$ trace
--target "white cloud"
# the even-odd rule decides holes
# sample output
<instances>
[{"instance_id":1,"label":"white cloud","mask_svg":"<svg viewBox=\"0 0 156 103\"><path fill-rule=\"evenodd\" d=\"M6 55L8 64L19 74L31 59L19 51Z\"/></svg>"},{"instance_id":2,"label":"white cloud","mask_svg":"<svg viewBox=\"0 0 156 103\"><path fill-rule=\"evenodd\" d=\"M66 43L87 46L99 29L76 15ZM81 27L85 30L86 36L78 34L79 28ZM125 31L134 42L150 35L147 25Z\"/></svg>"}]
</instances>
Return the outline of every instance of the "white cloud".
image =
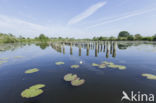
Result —
<instances>
[{"instance_id":1,"label":"white cloud","mask_svg":"<svg viewBox=\"0 0 156 103\"><path fill-rule=\"evenodd\" d=\"M108 20L101 21L101 22L90 26L87 28L91 28L99 26L106 24L115 22L125 19L136 16L144 14L152 11L156 10L156 9L151 9L149 10L139 11L131 13L130 14L118 17L112 18Z\"/></svg>"},{"instance_id":2,"label":"white cloud","mask_svg":"<svg viewBox=\"0 0 156 103\"><path fill-rule=\"evenodd\" d=\"M76 37L74 36L81 37L82 35L82 38L84 34L87 34L84 31L74 28L66 26L57 26L55 25L47 26L33 23L19 19L11 17L10 17L3 15L0 14L0 32L5 33L12 33L16 35L17 36L21 35L27 37L35 37L42 33L44 33L48 36L51 37L56 37L60 36L65 37Z\"/></svg>"},{"instance_id":3,"label":"white cloud","mask_svg":"<svg viewBox=\"0 0 156 103\"><path fill-rule=\"evenodd\" d=\"M71 25L71 24L75 24L85 19L90 16L94 13L100 8L104 6L106 3L107 2L99 2L91 6L83 12L78 15L74 17L70 20L69 20L68 24Z\"/></svg>"}]
</instances>

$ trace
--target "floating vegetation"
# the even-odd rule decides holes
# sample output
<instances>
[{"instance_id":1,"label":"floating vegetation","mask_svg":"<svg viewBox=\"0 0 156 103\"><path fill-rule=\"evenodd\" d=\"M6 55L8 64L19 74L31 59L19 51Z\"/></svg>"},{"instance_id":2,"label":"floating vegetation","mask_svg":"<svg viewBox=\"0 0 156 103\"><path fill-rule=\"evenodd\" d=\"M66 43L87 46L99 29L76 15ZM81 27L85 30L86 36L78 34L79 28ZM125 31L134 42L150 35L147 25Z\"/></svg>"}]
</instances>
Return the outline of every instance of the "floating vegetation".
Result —
<instances>
[{"instance_id":1,"label":"floating vegetation","mask_svg":"<svg viewBox=\"0 0 156 103\"><path fill-rule=\"evenodd\" d=\"M65 75L64 78L65 81L71 81L76 79L77 77L77 75L75 74L69 73Z\"/></svg>"},{"instance_id":2,"label":"floating vegetation","mask_svg":"<svg viewBox=\"0 0 156 103\"><path fill-rule=\"evenodd\" d=\"M83 64L83 61L80 61L80 64Z\"/></svg>"},{"instance_id":3,"label":"floating vegetation","mask_svg":"<svg viewBox=\"0 0 156 103\"><path fill-rule=\"evenodd\" d=\"M6 60L10 58L8 58L0 58L2 60Z\"/></svg>"},{"instance_id":4,"label":"floating vegetation","mask_svg":"<svg viewBox=\"0 0 156 103\"><path fill-rule=\"evenodd\" d=\"M83 84L84 84L85 80L84 79L80 79L76 74L69 73L64 76L64 80L67 81L71 82L71 85L74 86L79 86Z\"/></svg>"},{"instance_id":5,"label":"floating vegetation","mask_svg":"<svg viewBox=\"0 0 156 103\"><path fill-rule=\"evenodd\" d=\"M45 85L43 84L37 84L35 85L34 85L30 87L28 88L30 89L24 89L26 90L22 91L21 96L24 98L30 98L38 96L43 93L43 90L41 89L39 89L45 87Z\"/></svg>"},{"instance_id":6,"label":"floating vegetation","mask_svg":"<svg viewBox=\"0 0 156 103\"><path fill-rule=\"evenodd\" d=\"M92 62L92 66L99 66L99 64L93 63Z\"/></svg>"},{"instance_id":7,"label":"floating vegetation","mask_svg":"<svg viewBox=\"0 0 156 103\"><path fill-rule=\"evenodd\" d=\"M32 69L26 70L25 73L28 74L32 73L37 72L40 70L36 68L34 68Z\"/></svg>"},{"instance_id":8,"label":"floating vegetation","mask_svg":"<svg viewBox=\"0 0 156 103\"><path fill-rule=\"evenodd\" d=\"M80 67L78 66L80 65L71 65L71 68L75 68L75 69Z\"/></svg>"},{"instance_id":9,"label":"floating vegetation","mask_svg":"<svg viewBox=\"0 0 156 103\"><path fill-rule=\"evenodd\" d=\"M122 70L126 69L126 66L121 65L117 65L112 62L103 61L101 64L92 63L92 66L98 66L100 68L107 68L105 67L114 68L119 68L117 69Z\"/></svg>"},{"instance_id":10,"label":"floating vegetation","mask_svg":"<svg viewBox=\"0 0 156 103\"><path fill-rule=\"evenodd\" d=\"M63 62L56 62L56 65L63 65L65 63Z\"/></svg>"},{"instance_id":11,"label":"floating vegetation","mask_svg":"<svg viewBox=\"0 0 156 103\"><path fill-rule=\"evenodd\" d=\"M106 68L106 65L104 64L102 64L97 67L101 68Z\"/></svg>"},{"instance_id":12,"label":"floating vegetation","mask_svg":"<svg viewBox=\"0 0 156 103\"><path fill-rule=\"evenodd\" d=\"M13 58L23 58L25 56L16 56Z\"/></svg>"},{"instance_id":13,"label":"floating vegetation","mask_svg":"<svg viewBox=\"0 0 156 103\"><path fill-rule=\"evenodd\" d=\"M74 86L79 86L85 83L85 80L83 79L78 78L76 79L72 81L71 80L71 85Z\"/></svg>"},{"instance_id":14,"label":"floating vegetation","mask_svg":"<svg viewBox=\"0 0 156 103\"><path fill-rule=\"evenodd\" d=\"M0 65L1 64L8 62L9 61L0 61Z\"/></svg>"},{"instance_id":15,"label":"floating vegetation","mask_svg":"<svg viewBox=\"0 0 156 103\"><path fill-rule=\"evenodd\" d=\"M156 75L150 74L142 74L142 76L146 77L148 79L156 80Z\"/></svg>"}]
</instances>

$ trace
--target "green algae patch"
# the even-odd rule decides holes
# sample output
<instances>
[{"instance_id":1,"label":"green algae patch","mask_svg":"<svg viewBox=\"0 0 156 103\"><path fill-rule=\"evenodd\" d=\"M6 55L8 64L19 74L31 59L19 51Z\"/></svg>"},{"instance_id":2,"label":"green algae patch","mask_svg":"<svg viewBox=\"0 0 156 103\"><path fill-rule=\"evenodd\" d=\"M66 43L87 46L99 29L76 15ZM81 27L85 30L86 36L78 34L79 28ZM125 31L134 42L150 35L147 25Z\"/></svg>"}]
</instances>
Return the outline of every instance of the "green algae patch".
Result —
<instances>
[{"instance_id":1,"label":"green algae patch","mask_svg":"<svg viewBox=\"0 0 156 103\"><path fill-rule=\"evenodd\" d=\"M76 68L74 69L81 67L78 65L71 65L71 68Z\"/></svg>"},{"instance_id":2,"label":"green algae patch","mask_svg":"<svg viewBox=\"0 0 156 103\"><path fill-rule=\"evenodd\" d=\"M69 73L65 75L64 78L65 81L71 81L76 79L77 77L77 75L75 74Z\"/></svg>"},{"instance_id":3,"label":"green algae patch","mask_svg":"<svg viewBox=\"0 0 156 103\"><path fill-rule=\"evenodd\" d=\"M63 65L65 63L63 62L56 62L56 65Z\"/></svg>"},{"instance_id":4,"label":"green algae patch","mask_svg":"<svg viewBox=\"0 0 156 103\"><path fill-rule=\"evenodd\" d=\"M92 66L99 66L99 64L93 63L92 62Z\"/></svg>"},{"instance_id":5,"label":"green algae patch","mask_svg":"<svg viewBox=\"0 0 156 103\"><path fill-rule=\"evenodd\" d=\"M74 86L79 86L85 83L85 80L83 79L78 78L76 79L72 81L71 80L71 85Z\"/></svg>"},{"instance_id":6,"label":"green algae patch","mask_svg":"<svg viewBox=\"0 0 156 103\"><path fill-rule=\"evenodd\" d=\"M148 79L156 80L156 75L150 74L142 74L142 76L147 78Z\"/></svg>"},{"instance_id":7,"label":"green algae patch","mask_svg":"<svg viewBox=\"0 0 156 103\"><path fill-rule=\"evenodd\" d=\"M30 74L36 72L40 71L38 70L40 69L34 68L32 69L26 70L25 72L26 74Z\"/></svg>"},{"instance_id":8,"label":"green algae patch","mask_svg":"<svg viewBox=\"0 0 156 103\"><path fill-rule=\"evenodd\" d=\"M24 89L26 90L22 91L21 96L24 98L32 98L38 96L43 93L43 90L41 89L39 89L45 87L45 85L43 84L36 84L38 85L34 85L30 87L28 88L30 89Z\"/></svg>"}]
</instances>

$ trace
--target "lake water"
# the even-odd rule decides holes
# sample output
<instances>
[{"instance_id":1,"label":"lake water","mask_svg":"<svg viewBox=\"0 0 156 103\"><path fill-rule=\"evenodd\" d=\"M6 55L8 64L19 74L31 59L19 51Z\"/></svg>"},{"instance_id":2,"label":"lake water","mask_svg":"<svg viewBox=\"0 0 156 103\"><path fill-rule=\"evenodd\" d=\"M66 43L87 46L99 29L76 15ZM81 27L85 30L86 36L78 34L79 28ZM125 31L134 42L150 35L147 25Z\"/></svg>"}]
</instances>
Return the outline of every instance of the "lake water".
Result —
<instances>
[{"instance_id":1,"label":"lake water","mask_svg":"<svg viewBox=\"0 0 156 103\"><path fill-rule=\"evenodd\" d=\"M123 95L121 91L125 91L129 96L132 90L136 93L139 91L143 94L156 94L156 80L150 80L142 76L143 73L147 73L156 75L156 43L140 42L95 42L83 42L79 43L53 43L49 45L45 43L27 44L20 43L12 44L0 44L0 61L7 61L7 62L0 64L0 103L121 103L121 99ZM35 84L44 84L47 86L42 89L45 92L36 97L28 99L21 97L21 92L26 89ZM68 73L72 73L76 74L81 78L85 79L85 83L78 87L73 87L70 83L63 80L64 76ZM111 62L115 64L127 66L125 70L121 70L113 68L105 67L107 68L100 68L92 66L92 63L95 63L99 64L104 61ZM31 74L24 74L25 71L33 68L37 68L40 70L38 72ZM74 69L69 66L78 64L81 67ZM65 63L64 65L57 65L54 63L61 61ZM83 63L79 64L81 60ZM146 103L144 102L137 102L140 103Z\"/></svg>"}]
</instances>

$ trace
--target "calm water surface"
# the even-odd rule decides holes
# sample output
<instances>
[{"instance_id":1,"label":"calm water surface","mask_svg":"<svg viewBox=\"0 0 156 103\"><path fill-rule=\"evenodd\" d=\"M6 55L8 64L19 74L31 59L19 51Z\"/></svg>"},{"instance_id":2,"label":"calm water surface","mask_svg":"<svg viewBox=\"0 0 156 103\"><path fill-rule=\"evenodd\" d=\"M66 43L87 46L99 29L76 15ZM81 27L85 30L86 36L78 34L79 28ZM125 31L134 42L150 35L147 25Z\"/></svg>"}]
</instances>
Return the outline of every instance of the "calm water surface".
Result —
<instances>
[{"instance_id":1,"label":"calm water surface","mask_svg":"<svg viewBox=\"0 0 156 103\"><path fill-rule=\"evenodd\" d=\"M122 91L126 91L128 94L132 91L136 92L140 91L142 93L149 93L156 94L156 80L149 80L141 76L142 73L148 73L156 75L156 43L136 43L121 42L116 43L106 42L94 43L74 43L72 44L66 43L63 45L59 43L54 43L49 45L45 43L43 44L0 44L0 58L6 58L6 60L0 59L0 61L9 61L0 65L0 103L121 103ZM20 94L25 89L36 84L45 84L44 93L34 98L28 99L22 98ZM87 81L81 86L77 87L73 87L67 82L63 80L64 75L68 73L74 73ZM112 62L116 64L127 66L126 70L123 70L107 68L101 69L97 67L94 67L90 64L95 63L99 64L104 61ZM40 71L32 74L24 74L25 70L35 68L41 69ZM81 65L79 69L71 69L70 66L75 64ZM66 64L58 66L55 63L61 61ZM80 64L80 61L83 61L83 64ZM22 56L18 58L16 56Z\"/></svg>"}]
</instances>

